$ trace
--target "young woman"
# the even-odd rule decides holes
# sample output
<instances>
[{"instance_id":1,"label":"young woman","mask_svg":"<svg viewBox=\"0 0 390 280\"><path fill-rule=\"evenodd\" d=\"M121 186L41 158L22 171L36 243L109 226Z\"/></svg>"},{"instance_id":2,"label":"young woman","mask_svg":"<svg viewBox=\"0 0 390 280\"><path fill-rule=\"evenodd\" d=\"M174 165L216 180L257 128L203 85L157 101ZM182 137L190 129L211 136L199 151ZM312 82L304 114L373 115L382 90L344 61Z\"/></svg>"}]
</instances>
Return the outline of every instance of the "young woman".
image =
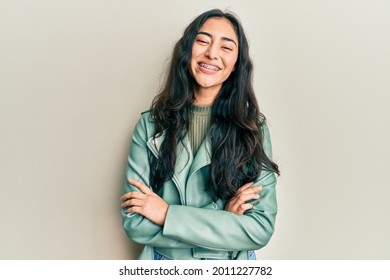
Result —
<instances>
[{"instance_id":1,"label":"young woman","mask_svg":"<svg viewBox=\"0 0 390 280\"><path fill-rule=\"evenodd\" d=\"M149 111L142 114L133 134L127 169L127 180L122 205L123 227L128 236L134 241L146 245L139 259L255 259L254 251L265 246L273 234L277 208L275 188L278 166L272 161L270 137L264 116L260 113L252 85L252 64L249 54L248 43L241 24L233 14L211 9L197 17L186 29L181 39L176 43L164 88L155 98Z\"/></svg>"}]
</instances>

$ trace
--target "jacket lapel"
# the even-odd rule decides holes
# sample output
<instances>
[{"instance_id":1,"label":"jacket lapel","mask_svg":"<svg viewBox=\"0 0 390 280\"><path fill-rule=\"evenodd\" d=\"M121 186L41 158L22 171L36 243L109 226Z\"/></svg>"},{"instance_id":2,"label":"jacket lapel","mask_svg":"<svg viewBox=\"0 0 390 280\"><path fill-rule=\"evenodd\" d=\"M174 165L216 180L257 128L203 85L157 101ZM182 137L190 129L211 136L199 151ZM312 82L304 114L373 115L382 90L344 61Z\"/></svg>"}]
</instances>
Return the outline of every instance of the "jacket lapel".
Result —
<instances>
[{"instance_id":1,"label":"jacket lapel","mask_svg":"<svg viewBox=\"0 0 390 280\"><path fill-rule=\"evenodd\" d=\"M193 162L193 156L190 145L187 135L183 140L183 141L178 143L177 148L177 155L175 169L172 179L178 190L180 197L181 203L186 206L185 191L185 186L188 176L190 170ZM147 144L148 147L151 151L155 157L157 157L162 143L166 136L165 130L162 134L155 138L152 137L148 139Z\"/></svg>"},{"instance_id":2,"label":"jacket lapel","mask_svg":"<svg viewBox=\"0 0 390 280\"><path fill-rule=\"evenodd\" d=\"M189 178L197 171L203 167L211 163L211 143L208 134L206 134L206 136L199 147L191 166L188 178Z\"/></svg>"}]
</instances>

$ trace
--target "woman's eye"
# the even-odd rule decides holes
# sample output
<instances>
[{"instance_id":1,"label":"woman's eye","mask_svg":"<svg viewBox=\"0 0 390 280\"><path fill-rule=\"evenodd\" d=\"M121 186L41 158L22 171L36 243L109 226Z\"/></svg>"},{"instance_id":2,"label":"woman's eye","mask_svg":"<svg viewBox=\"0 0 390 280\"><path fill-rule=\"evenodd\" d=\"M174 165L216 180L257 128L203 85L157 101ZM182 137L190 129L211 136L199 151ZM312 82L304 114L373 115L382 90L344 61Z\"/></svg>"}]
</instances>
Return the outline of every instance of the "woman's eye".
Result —
<instances>
[{"instance_id":1,"label":"woman's eye","mask_svg":"<svg viewBox=\"0 0 390 280\"><path fill-rule=\"evenodd\" d=\"M222 48L225 50L231 51L233 50L229 47L223 46Z\"/></svg>"},{"instance_id":2,"label":"woman's eye","mask_svg":"<svg viewBox=\"0 0 390 280\"><path fill-rule=\"evenodd\" d=\"M202 44L207 44L207 42L201 39L198 39L197 41Z\"/></svg>"}]
</instances>

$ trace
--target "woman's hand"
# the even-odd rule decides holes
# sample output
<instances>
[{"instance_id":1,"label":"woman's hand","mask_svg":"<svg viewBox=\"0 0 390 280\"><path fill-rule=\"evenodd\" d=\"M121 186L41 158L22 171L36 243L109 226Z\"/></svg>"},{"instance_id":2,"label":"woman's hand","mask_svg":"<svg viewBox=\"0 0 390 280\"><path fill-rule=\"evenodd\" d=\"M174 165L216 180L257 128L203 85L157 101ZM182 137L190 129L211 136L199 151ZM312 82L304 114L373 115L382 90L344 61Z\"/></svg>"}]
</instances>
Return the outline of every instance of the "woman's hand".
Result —
<instances>
[{"instance_id":1,"label":"woman's hand","mask_svg":"<svg viewBox=\"0 0 390 280\"><path fill-rule=\"evenodd\" d=\"M158 225L163 226L164 224L169 205L159 196L144 184L140 182L133 180L129 180L129 183L139 189L142 192L128 192L120 198L124 201L121 205L122 208L131 207L124 212L126 213L137 213L142 215L154 223Z\"/></svg>"},{"instance_id":2,"label":"woman's hand","mask_svg":"<svg viewBox=\"0 0 390 280\"><path fill-rule=\"evenodd\" d=\"M261 191L262 187L261 186L257 186L251 187L253 184L253 182L249 182L241 187L236 191L236 193L227 203L224 210L234 213L238 215L241 215L246 211L254 207L253 206L253 205L249 203L244 203L247 201L255 199L259 199L260 197L257 193Z\"/></svg>"}]
</instances>

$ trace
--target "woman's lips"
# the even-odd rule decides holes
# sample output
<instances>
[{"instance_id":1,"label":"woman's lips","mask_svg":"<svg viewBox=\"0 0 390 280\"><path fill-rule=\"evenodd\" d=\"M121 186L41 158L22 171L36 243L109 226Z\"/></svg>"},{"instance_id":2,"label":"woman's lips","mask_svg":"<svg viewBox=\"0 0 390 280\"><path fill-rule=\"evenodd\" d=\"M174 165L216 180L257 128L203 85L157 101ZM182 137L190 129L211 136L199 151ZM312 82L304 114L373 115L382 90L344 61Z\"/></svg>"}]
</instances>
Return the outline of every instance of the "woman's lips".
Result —
<instances>
[{"instance_id":1,"label":"woman's lips","mask_svg":"<svg viewBox=\"0 0 390 280\"><path fill-rule=\"evenodd\" d=\"M208 74L211 73L215 73L221 70L218 66L213 65L202 62L200 62L199 64L198 62L199 69L203 72Z\"/></svg>"}]
</instances>

